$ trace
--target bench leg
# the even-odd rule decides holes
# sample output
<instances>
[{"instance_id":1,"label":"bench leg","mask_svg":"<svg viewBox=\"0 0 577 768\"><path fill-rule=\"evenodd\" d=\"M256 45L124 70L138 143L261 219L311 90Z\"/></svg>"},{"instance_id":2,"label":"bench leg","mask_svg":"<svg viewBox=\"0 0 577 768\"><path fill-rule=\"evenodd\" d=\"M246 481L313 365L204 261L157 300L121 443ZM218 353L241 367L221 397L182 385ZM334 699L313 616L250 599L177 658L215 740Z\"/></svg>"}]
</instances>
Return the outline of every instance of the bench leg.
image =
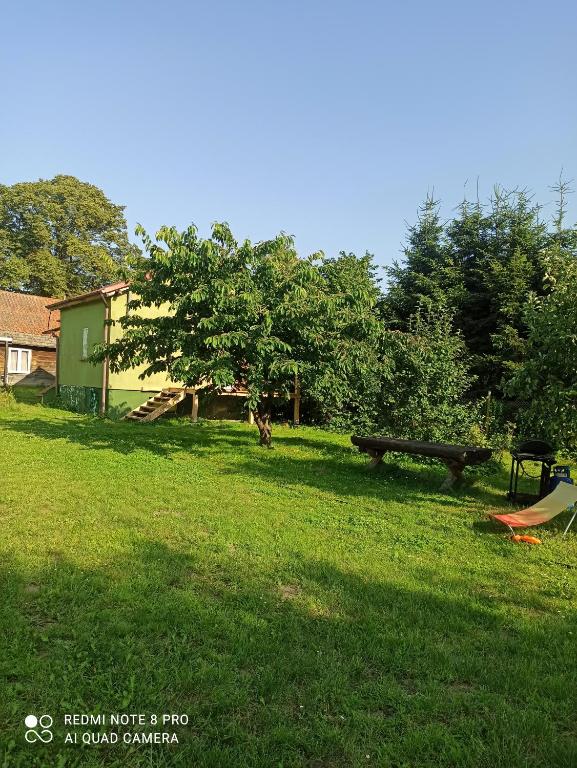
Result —
<instances>
[{"instance_id":1,"label":"bench leg","mask_svg":"<svg viewBox=\"0 0 577 768\"><path fill-rule=\"evenodd\" d=\"M375 469L382 461L383 457L383 453L369 449L365 452L372 458L368 466L368 469L371 470Z\"/></svg>"},{"instance_id":2,"label":"bench leg","mask_svg":"<svg viewBox=\"0 0 577 768\"><path fill-rule=\"evenodd\" d=\"M448 469L448 474L441 486L440 490L447 490L453 487L457 484L461 482L464 468L464 464L454 460L448 459L443 461L446 465Z\"/></svg>"}]
</instances>

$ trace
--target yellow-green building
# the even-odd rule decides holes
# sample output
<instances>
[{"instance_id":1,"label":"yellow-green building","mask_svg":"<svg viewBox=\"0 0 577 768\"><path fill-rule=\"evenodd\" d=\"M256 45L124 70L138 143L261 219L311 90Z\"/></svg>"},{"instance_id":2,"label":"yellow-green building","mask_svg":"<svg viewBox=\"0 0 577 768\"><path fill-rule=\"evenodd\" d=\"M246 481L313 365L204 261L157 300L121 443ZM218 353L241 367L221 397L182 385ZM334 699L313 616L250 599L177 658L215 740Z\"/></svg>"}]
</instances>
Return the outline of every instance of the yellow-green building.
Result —
<instances>
[{"instance_id":1,"label":"yellow-green building","mask_svg":"<svg viewBox=\"0 0 577 768\"><path fill-rule=\"evenodd\" d=\"M144 366L135 367L119 373L112 372L107 361L95 364L87 360L95 345L115 340L123 333L118 320L127 313L130 296L129 285L125 282L119 282L85 294L48 305L50 310L60 310L60 328L57 357L57 389L60 400L73 410L119 417L139 406L151 396L166 388L181 386L171 381L165 374L158 373L143 379L139 378ZM153 308L139 310L140 315L158 313L163 310Z\"/></svg>"},{"instance_id":2,"label":"yellow-green building","mask_svg":"<svg viewBox=\"0 0 577 768\"><path fill-rule=\"evenodd\" d=\"M228 387L216 397L203 396L202 389L184 391L181 383L171 381L165 373L139 378L146 366L140 365L118 373L111 370L107 360L94 365L88 358L96 345L117 340L123 333L119 320L129 312L130 286L125 282L119 282L88 293L49 304L47 309L61 311L56 366L56 392L61 403L71 410L120 418L134 411L138 417L150 417L149 413L158 403L158 395L164 390L181 390L182 398L177 407L195 418L199 414L207 418L238 419L251 418L244 408L246 393L242 386ZM167 310L153 307L139 309L138 314L143 317L155 317ZM296 391L291 396L294 402L294 422L299 422L300 393Z\"/></svg>"},{"instance_id":3,"label":"yellow-green building","mask_svg":"<svg viewBox=\"0 0 577 768\"><path fill-rule=\"evenodd\" d=\"M135 366L118 374L111 370L107 360L96 364L88 361L89 356L97 344L118 339L122 334L122 328L117 321L129 311L130 288L127 282L119 282L88 293L50 304L48 310L60 310L60 325L57 349L56 380L56 392L63 405L71 410L120 418L142 405L165 389L182 389L182 384L173 382L163 373L157 373L142 379L140 375L146 366ZM240 419L245 418L243 393L229 387L230 391L213 398L200 396L194 406L195 396L189 395L177 406L185 413L198 413L209 418ZM163 312L162 308L143 308L138 311L140 316L154 316Z\"/></svg>"}]
</instances>

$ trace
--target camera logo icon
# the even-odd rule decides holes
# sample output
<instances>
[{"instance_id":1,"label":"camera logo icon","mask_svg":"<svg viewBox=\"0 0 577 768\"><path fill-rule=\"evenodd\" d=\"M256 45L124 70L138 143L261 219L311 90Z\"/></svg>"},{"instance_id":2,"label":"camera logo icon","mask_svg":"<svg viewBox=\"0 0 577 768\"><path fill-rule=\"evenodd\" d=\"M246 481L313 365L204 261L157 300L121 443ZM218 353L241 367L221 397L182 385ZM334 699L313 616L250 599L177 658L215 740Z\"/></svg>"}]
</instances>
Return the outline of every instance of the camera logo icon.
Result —
<instances>
[{"instance_id":1,"label":"camera logo icon","mask_svg":"<svg viewBox=\"0 0 577 768\"><path fill-rule=\"evenodd\" d=\"M45 743L50 743L53 738L53 734L51 730L53 722L53 718L47 714L37 717L31 714L26 716L24 722L27 729L25 733L25 738L28 743L34 743L38 741Z\"/></svg>"}]
</instances>

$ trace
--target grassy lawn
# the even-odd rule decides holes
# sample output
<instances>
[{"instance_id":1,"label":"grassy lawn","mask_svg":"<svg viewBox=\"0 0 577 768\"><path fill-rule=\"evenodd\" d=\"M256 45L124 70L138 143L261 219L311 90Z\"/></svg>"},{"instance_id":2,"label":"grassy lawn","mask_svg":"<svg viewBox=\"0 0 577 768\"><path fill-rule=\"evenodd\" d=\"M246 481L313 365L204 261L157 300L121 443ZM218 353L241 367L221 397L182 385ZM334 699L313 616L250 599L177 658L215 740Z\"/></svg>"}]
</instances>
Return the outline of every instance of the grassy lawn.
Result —
<instances>
[{"instance_id":1,"label":"grassy lawn","mask_svg":"<svg viewBox=\"0 0 577 768\"><path fill-rule=\"evenodd\" d=\"M230 767L433 766L577 766L576 534L561 539L563 519L539 530L543 546L514 545L484 513L505 505L506 465L476 476L476 483L457 492L439 493L443 468L389 458L379 473L367 474L365 459L351 449L348 438L310 429L275 428L276 451L258 448L255 428L233 423L128 424L104 422L28 404L0 410L1 681L0 714L0 766ZM174 727L179 745L63 745L65 713L117 713L187 713L189 725ZM25 744L23 719L28 713L54 716L54 742L48 746Z\"/></svg>"}]
</instances>

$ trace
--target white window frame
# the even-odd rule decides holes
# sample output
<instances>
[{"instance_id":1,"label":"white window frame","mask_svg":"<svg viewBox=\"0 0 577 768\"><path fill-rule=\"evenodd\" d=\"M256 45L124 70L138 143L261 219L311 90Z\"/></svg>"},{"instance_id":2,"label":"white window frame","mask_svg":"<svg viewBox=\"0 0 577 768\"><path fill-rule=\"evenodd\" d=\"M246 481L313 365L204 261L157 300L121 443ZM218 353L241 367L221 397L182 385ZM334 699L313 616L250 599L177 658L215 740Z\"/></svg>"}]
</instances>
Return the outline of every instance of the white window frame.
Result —
<instances>
[{"instance_id":1,"label":"white window frame","mask_svg":"<svg viewBox=\"0 0 577 768\"><path fill-rule=\"evenodd\" d=\"M86 360L88 357L88 341L89 331L88 327L84 327L82 331L82 360Z\"/></svg>"},{"instance_id":2,"label":"white window frame","mask_svg":"<svg viewBox=\"0 0 577 768\"><path fill-rule=\"evenodd\" d=\"M30 373L31 369L32 350L28 348L21 348L10 346L12 347L8 347L8 374L26 374ZM13 351L17 353L17 365L15 370L11 365L12 355ZM23 358L27 360L27 367L24 367L22 362Z\"/></svg>"}]
</instances>

